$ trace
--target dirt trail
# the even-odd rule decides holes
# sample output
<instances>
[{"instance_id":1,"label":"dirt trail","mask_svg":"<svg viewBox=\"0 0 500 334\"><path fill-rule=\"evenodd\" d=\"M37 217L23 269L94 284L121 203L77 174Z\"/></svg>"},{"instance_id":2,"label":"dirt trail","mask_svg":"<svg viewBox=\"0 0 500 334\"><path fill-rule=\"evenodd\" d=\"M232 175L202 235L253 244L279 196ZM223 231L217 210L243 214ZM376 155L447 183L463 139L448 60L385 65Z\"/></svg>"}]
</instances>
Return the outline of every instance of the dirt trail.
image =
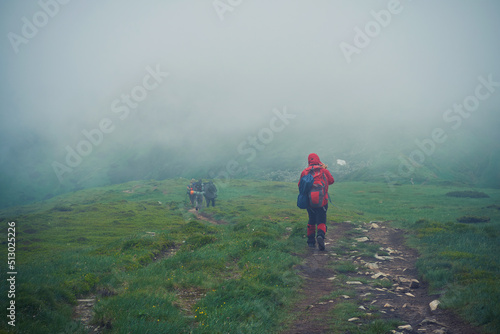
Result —
<instances>
[{"instance_id":1,"label":"dirt trail","mask_svg":"<svg viewBox=\"0 0 500 334\"><path fill-rule=\"evenodd\" d=\"M467 324L450 312L439 308L432 310L429 304L440 297L429 295L426 283L419 280L415 266L418 255L416 251L405 245L405 231L393 228L388 223L380 222L367 223L360 226L346 222L340 223L330 222L327 238L327 251L311 250L304 258L304 263L296 268L299 274L305 278L303 293L304 299L297 304L292 313L296 315L295 322L281 333L337 333L332 328L332 321L355 324L361 329L375 319L399 319L402 323L393 333L453 333L466 334L479 333L479 330ZM359 306L358 315L347 319L332 319L332 313L335 307L346 300ZM355 270L339 273L334 270L333 266L340 263L349 263ZM355 292L348 295L335 296L335 291L347 290ZM376 249L375 254L367 255L362 249Z\"/></svg>"}]
</instances>

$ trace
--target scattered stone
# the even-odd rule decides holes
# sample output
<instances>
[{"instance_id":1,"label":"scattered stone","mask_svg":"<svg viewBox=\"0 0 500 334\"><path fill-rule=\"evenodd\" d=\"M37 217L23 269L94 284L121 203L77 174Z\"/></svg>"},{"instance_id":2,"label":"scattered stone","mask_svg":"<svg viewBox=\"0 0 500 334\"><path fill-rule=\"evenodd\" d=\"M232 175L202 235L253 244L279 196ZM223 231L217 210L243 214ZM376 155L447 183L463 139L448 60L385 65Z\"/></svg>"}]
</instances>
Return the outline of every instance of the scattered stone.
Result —
<instances>
[{"instance_id":1,"label":"scattered stone","mask_svg":"<svg viewBox=\"0 0 500 334\"><path fill-rule=\"evenodd\" d=\"M348 322L358 321L360 319L358 317L355 317L348 319Z\"/></svg>"},{"instance_id":2,"label":"scattered stone","mask_svg":"<svg viewBox=\"0 0 500 334\"><path fill-rule=\"evenodd\" d=\"M350 296L346 295L342 295L343 298L346 299L350 299Z\"/></svg>"},{"instance_id":3,"label":"scattered stone","mask_svg":"<svg viewBox=\"0 0 500 334\"><path fill-rule=\"evenodd\" d=\"M394 306L389 303L387 303L383 306L386 308L394 308Z\"/></svg>"},{"instance_id":4,"label":"scattered stone","mask_svg":"<svg viewBox=\"0 0 500 334\"><path fill-rule=\"evenodd\" d=\"M369 241L369 238L367 237L363 237L359 238L354 239L358 242L364 242Z\"/></svg>"},{"instance_id":5,"label":"scattered stone","mask_svg":"<svg viewBox=\"0 0 500 334\"><path fill-rule=\"evenodd\" d=\"M407 294L407 296L415 298L415 295L412 294L408 292L409 293L405 293L406 296Z\"/></svg>"},{"instance_id":6,"label":"scattered stone","mask_svg":"<svg viewBox=\"0 0 500 334\"><path fill-rule=\"evenodd\" d=\"M381 227L379 225L375 223L371 223L370 225L370 229L377 229Z\"/></svg>"},{"instance_id":7,"label":"scattered stone","mask_svg":"<svg viewBox=\"0 0 500 334\"><path fill-rule=\"evenodd\" d=\"M391 248L387 247L389 248L386 248L386 251L390 254L388 255L395 254L399 254L400 252Z\"/></svg>"},{"instance_id":8,"label":"scattered stone","mask_svg":"<svg viewBox=\"0 0 500 334\"><path fill-rule=\"evenodd\" d=\"M336 279L336 276L331 277L326 279L332 281Z\"/></svg>"},{"instance_id":9,"label":"scattered stone","mask_svg":"<svg viewBox=\"0 0 500 334\"><path fill-rule=\"evenodd\" d=\"M440 303L440 301L439 300L436 300L432 301L429 305L429 306L431 310L431 311L435 311Z\"/></svg>"},{"instance_id":10,"label":"scattered stone","mask_svg":"<svg viewBox=\"0 0 500 334\"><path fill-rule=\"evenodd\" d=\"M371 276L371 278L376 279L380 278L378 277L383 277L388 276L383 273L379 272Z\"/></svg>"},{"instance_id":11,"label":"scattered stone","mask_svg":"<svg viewBox=\"0 0 500 334\"><path fill-rule=\"evenodd\" d=\"M412 279L409 285L409 286L411 289L415 289L419 288L420 284L418 280L416 279Z\"/></svg>"},{"instance_id":12,"label":"scattered stone","mask_svg":"<svg viewBox=\"0 0 500 334\"><path fill-rule=\"evenodd\" d=\"M359 281L347 281L346 284L351 285L362 285L363 283Z\"/></svg>"},{"instance_id":13,"label":"scattered stone","mask_svg":"<svg viewBox=\"0 0 500 334\"><path fill-rule=\"evenodd\" d=\"M320 302L317 304L321 305L325 305L328 303L326 302Z\"/></svg>"},{"instance_id":14,"label":"scattered stone","mask_svg":"<svg viewBox=\"0 0 500 334\"><path fill-rule=\"evenodd\" d=\"M374 256L376 259L385 261L386 260L393 260L394 258L390 256L379 256L377 252Z\"/></svg>"},{"instance_id":15,"label":"scattered stone","mask_svg":"<svg viewBox=\"0 0 500 334\"><path fill-rule=\"evenodd\" d=\"M433 318L425 318L425 319L421 321L420 325L424 325L433 324L438 325L445 328L448 326L445 324L440 322Z\"/></svg>"},{"instance_id":16,"label":"scattered stone","mask_svg":"<svg viewBox=\"0 0 500 334\"><path fill-rule=\"evenodd\" d=\"M384 223L381 221L370 221L369 224L374 224L372 223L379 224Z\"/></svg>"},{"instance_id":17,"label":"scattered stone","mask_svg":"<svg viewBox=\"0 0 500 334\"><path fill-rule=\"evenodd\" d=\"M366 263L365 265L368 269L375 270L373 269L378 269L379 267L377 263Z\"/></svg>"},{"instance_id":18,"label":"scattered stone","mask_svg":"<svg viewBox=\"0 0 500 334\"><path fill-rule=\"evenodd\" d=\"M444 329L437 329L432 332L434 334L445 334L448 332Z\"/></svg>"},{"instance_id":19,"label":"scattered stone","mask_svg":"<svg viewBox=\"0 0 500 334\"><path fill-rule=\"evenodd\" d=\"M359 306L358 308L362 310L366 310L367 309L363 306Z\"/></svg>"},{"instance_id":20,"label":"scattered stone","mask_svg":"<svg viewBox=\"0 0 500 334\"><path fill-rule=\"evenodd\" d=\"M407 330L411 331L412 330L412 326L408 324L409 325L406 325L398 326L398 329Z\"/></svg>"},{"instance_id":21,"label":"scattered stone","mask_svg":"<svg viewBox=\"0 0 500 334\"><path fill-rule=\"evenodd\" d=\"M411 281L411 279L406 278L402 276L398 276L397 279L399 282L400 283L410 283Z\"/></svg>"}]
</instances>

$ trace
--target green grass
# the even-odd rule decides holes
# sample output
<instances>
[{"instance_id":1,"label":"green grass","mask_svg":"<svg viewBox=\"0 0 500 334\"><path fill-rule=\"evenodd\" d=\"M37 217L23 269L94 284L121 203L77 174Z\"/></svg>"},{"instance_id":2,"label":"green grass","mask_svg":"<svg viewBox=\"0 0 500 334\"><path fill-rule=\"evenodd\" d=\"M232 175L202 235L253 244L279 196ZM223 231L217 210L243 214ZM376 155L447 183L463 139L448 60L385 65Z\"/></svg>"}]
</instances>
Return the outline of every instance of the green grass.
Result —
<instances>
[{"instance_id":1,"label":"green grass","mask_svg":"<svg viewBox=\"0 0 500 334\"><path fill-rule=\"evenodd\" d=\"M27 206L5 209L0 212L2 244L0 255L3 260L7 257L7 221L16 221L16 268L19 273L16 283L16 333L83 333L82 326L70 319L77 298L96 295L94 324L104 326L109 333L134 332L180 332L207 333L220 332L265 333L276 331L296 297L301 281L292 268L301 260L296 255L305 250L304 238L307 213L296 208L297 185L293 183L264 181L234 180L220 187L216 207L203 209L204 214L223 223L217 226L197 219L187 211L185 193L187 179L135 182L100 188L84 190ZM442 306L451 308L489 333L498 332L500 293L498 286L500 230L499 190L480 189L490 197L448 197L447 193L465 189L436 186L388 186L383 183L335 183L330 192L334 198L327 215L330 221L354 221L385 220L412 233L411 242L421 253L418 268L423 278L429 281L434 292L443 293ZM360 232L353 229L346 239L339 241L332 250L340 254L373 255L377 250L369 243L352 244ZM394 322L364 318L363 333L381 333L394 326ZM464 216L489 217L488 223L462 224L456 220ZM335 315L358 314L347 301L334 310ZM355 268L347 263L337 263L334 269L341 274L352 272ZM6 285L1 285L0 295L7 295ZM0 332L9 330L5 322L1 322ZM0 306L6 307L4 297Z\"/></svg>"},{"instance_id":2,"label":"green grass","mask_svg":"<svg viewBox=\"0 0 500 334\"><path fill-rule=\"evenodd\" d=\"M500 327L500 312L498 308L500 304L500 289L498 283L498 277L500 277L500 260L497 256L500 252L500 224L480 224L472 225L466 224L430 222L426 220L421 220L413 224L418 236L412 243L424 254L417 262L418 268L424 278L431 283L432 290L444 294L442 301L443 307L455 309L467 320L479 326L483 326L487 332L495 333Z\"/></svg>"}]
</instances>

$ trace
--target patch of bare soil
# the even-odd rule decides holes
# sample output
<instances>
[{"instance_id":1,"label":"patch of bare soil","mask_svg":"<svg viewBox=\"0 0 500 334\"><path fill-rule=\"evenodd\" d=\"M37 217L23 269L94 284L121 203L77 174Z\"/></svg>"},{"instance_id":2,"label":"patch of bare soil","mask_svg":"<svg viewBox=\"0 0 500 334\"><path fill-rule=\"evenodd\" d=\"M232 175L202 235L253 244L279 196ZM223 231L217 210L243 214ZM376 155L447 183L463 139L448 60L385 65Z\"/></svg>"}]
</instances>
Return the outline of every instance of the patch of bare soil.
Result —
<instances>
[{"instance_id":1,"label":"patch of bare soil","mask_svg":"<svg viewBox=\"0 0 500 334\"><path fill-rule=\"evenodd\" d=\"M330 226L325 241L326 251L320 251L316 248L310 248L308 253L303 256L304 260L303 264L296 266L299 275L304 278L304 284L302 292L304 297L295 307L292 311L295 318L293 325L282 333L328 333L329 327L329 311L334 307L335 300L325 300L324 297L332 293L336 288L330 279L335 275L335 271L326 267L333 262L328 248L342 238L347 230L351 229L350 224L344 223L334 225ZM307 243L304 241L305 248Z\"/></svg>"},{"instance_id":2,"label":"patch of bare soil","mask_svg":"<svg viewBox=\"0 0 500 334\"><path fill-rule=\"evenodd\" d=\"M220 220L216 220L214 219L206 213L202 212L203 211L198 211L194 208L190 209L187 211L195 215L198 219L209 222L216 225L227 224L227 222Z\"/></svg>"},{"instance_id":3,"label":"patch of bare soil","mask_svg":"<svg viewBox=\"0 0 500 334\"><path fill-rule=\"evenodd\" d=\"M357 292L349 298L358 304L367 316L341 320L346 322L351 321L360 326L376 319L397 319L403 324L394 330L393 333L453 333L466 334L481 333L478 329L466 323L450 311L431 307L432 303L439 300L439 295L429 295L428 284L420 280L415 266L418 255L416 251L405 245L405 231L393 228L386 222L372 222L356 227L349 222L331 223L327 235L327 251L312 250L304 256L304 262L296 268L305 281L302 292L303 298L294 308L295 322L282 333L332 333L330 320L333 309L345 296L329 300L324 297L347 286ZM340 261L344 263L350 262L356 270L344 274L342 282L337 272L330 268ZM351 249L345 251L339 256L328 248L347 238L353 241ZM374 255L356 255L363 254L355 249L378 249ZM371 248L363 247L370 244ZM357 232L353 238L353 231Z\"/></svg>"}]
</instances>

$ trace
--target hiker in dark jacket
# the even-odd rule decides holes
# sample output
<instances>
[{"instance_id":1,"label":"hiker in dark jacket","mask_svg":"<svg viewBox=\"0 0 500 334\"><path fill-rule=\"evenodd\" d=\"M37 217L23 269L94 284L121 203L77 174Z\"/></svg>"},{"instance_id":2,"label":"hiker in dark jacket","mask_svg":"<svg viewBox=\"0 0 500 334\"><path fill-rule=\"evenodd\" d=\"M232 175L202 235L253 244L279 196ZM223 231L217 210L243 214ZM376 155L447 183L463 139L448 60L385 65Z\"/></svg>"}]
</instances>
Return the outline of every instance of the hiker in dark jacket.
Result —
<instances>
[{"instance_id":1,"label":"hiker in dark jacket","mask_svg":"<svg viewBox=\"0 0 500 334\"><path fill-rule=\"evenodd\" d=\"M204 194L203 183L201 179L193 184L194 194L194 205L197 212L202 206L203 202L203 196Z\"/></svg>"},{"instance_id":2,"label":"hiker in dark jacket","mask_svg":"<svg viewBox=\"0 0 500 334\"><path fill-rule=\"evenodd\" d=\"M217 198L217 189L215 185L212 181L210 181L208 182L203 184L205 200L206 200L207 206L208 208L210 205L211 202L213 207L214 205L215 207L215 198Z\"/></svg>"},{"instance_id":3,"label":"hiker in dark jacket","mask_svg":"<svg viewBox=\"0 0 500 334\"><path fill-rule=\"evenodd\" d=\"M302 171L299 180L310 172L312 168L320 169L319 177L325 177L326 181L325 189L326 193L321 204L321 207L312 208L312 207L307 208L309 219L307 227L307 242L310 248L315 246L317 240L319 250L325 250L325 241L324 241L326 234L326 215L328 207L328 186L334 183L334 179L328 170L326 165L321 162L318 155L312 152L308 157L308 167ZM317 236L316 233L316 225L317 227ZM315 178L315 184L316 182L316 176ZM300 180L299 185L300 187Z\"/></svg>"},{"instance_id":4,"label":"hiker in dark jacket","mask_svg":"<svg viewBox=\"0 0 500 334\"><path fill-rule=\"evenodd\" d=\"M195 197L194 192L194 185L196 181L195 179L191 179L190 185L187 186L187 195L188 195L192 206L194 206L194 201Z\"/></svg>"}]
</instances>

